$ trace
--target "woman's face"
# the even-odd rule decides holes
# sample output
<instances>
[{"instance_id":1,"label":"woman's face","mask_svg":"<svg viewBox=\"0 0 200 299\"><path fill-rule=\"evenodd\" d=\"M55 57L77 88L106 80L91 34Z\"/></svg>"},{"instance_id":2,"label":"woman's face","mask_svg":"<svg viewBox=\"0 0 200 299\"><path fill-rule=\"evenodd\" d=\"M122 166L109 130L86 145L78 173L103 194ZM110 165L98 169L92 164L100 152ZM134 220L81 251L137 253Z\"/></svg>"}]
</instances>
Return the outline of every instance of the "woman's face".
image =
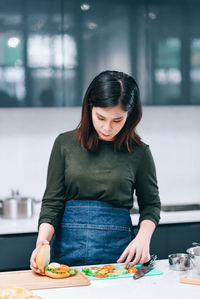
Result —
<instances>
[{"instance_id":1,"label":"woman's face","mask_svg":"<svg viewBox=\"0 0 200 299\"><path fill-rule=\"evenodd\" d=\"M101 139L107 141L112 141L122 128L124 125L126 121L129 112L125 112L119 105L117 106L103 108L101 107L92 107L92 119L93 125L98 135L99 139Z\"/></svg>"}]
</instances>

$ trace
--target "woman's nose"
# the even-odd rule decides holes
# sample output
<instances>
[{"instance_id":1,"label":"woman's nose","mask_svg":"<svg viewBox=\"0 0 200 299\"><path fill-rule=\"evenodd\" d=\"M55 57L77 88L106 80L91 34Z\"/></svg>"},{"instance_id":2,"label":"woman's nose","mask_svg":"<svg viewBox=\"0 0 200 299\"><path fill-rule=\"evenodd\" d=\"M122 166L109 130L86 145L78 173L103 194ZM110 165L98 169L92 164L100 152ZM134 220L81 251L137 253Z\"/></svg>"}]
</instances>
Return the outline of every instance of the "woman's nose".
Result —
<instances>
[{"instance_id":1,"label":"woman's nose","mask_svg":"<svg viewBox=\"0 0 200 299\"><path fill-rule=\"evenodd\" d=\"M108 122L104 124L104 130L107 132L109 132L112 128L111 124L112 123Z\"/></svg>"}]
</instances>

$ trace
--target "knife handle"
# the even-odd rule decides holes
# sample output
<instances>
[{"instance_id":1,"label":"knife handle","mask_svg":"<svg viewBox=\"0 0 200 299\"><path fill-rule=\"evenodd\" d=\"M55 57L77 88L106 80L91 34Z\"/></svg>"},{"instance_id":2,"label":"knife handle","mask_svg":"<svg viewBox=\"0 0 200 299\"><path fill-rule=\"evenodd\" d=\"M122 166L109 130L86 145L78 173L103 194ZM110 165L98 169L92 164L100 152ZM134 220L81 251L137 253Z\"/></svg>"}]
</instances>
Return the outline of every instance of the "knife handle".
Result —
<instances>
[{"instance_id":1,"label":"knife handle","mask_svg":"<svg viewBox=\"0 0 200 299\"><path fill-rule=\"evenodd\" d=\"M144 266L148 266L153 264L157 258L157 255L153 254L152 253L150 260L142 265Z\"/></svg>"}]
</instances>

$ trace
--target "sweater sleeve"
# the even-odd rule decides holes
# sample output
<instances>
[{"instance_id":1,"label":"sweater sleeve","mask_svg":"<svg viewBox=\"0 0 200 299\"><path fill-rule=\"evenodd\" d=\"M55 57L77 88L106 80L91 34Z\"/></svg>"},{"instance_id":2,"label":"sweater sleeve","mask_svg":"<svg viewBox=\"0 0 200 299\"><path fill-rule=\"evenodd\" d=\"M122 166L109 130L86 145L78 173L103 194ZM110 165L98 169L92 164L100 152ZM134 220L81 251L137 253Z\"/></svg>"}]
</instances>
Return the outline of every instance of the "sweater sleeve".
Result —
<instances>
[{"instance_id":1,"label":"sweater sleeve","mask_svg":"<svg viewBox=\"0 0 200 299\"><path fill-rule=\"evenodd\" d=\"M156 175L156 171L154 162L149 146L146 146L143 153L139 166L136 177L136 194L138 202L140 216L139 223L142 221L147 219L153 221L156 226L159 222L160 216L160 209L161 205L159 195Z\"/></svg>"},{"instance_id":2,"label":"sweater sleeve","mask_svg":"<svg viewBox=\"0 0 200 299\"><path fill-rule=\"evenodd\" d=\"M65 202L65 169L64 156L61 151L61 136L59 135L56 139L54 143L53 148L51 152L48 168L47 178L47 182L46 187L42 201L42 204L38 224L38 229L40 224L44 223L48 223L54 226L55 230L57 229L63 213Z\"/></svg>"}]
</instances>

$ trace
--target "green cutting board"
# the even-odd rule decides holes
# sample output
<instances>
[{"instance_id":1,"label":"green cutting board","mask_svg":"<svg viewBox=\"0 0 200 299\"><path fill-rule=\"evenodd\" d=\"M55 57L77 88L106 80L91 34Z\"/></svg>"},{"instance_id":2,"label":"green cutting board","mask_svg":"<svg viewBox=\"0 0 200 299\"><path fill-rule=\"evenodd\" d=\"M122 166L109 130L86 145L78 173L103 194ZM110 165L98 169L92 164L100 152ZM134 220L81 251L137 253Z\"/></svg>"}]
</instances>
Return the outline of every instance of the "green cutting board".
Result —
<instances>
[{"instance_id":1,"label":"green cutting board","mask_svg":"<svg viewBox=\"0 0 200 299\"><path fill-rule=\"evenodd\" d=\"M127 274L120 275L116 277L111 277L99 278L92 276L87 275L90 279L91 280L95 280L110 279L127 278L133 277L135 275L131 273L127 273ZM164 274L161 271L153 267L150 271L145 274L144 276L149 276L160 275ZM83 270L81 269L85 267L91 268L89 267L103 267L104 263L103 265L99 264L101 265L93 265L81 267L75 267L78 268L79 270ZM136 265L134 267L138 268L136 269L140 268L141 264ZM113 264L114 266L123 265L123 263L119 264L115 265L116 264ZM83 271L82 272L85 274Z\"/></svg>"}]
</instances>

